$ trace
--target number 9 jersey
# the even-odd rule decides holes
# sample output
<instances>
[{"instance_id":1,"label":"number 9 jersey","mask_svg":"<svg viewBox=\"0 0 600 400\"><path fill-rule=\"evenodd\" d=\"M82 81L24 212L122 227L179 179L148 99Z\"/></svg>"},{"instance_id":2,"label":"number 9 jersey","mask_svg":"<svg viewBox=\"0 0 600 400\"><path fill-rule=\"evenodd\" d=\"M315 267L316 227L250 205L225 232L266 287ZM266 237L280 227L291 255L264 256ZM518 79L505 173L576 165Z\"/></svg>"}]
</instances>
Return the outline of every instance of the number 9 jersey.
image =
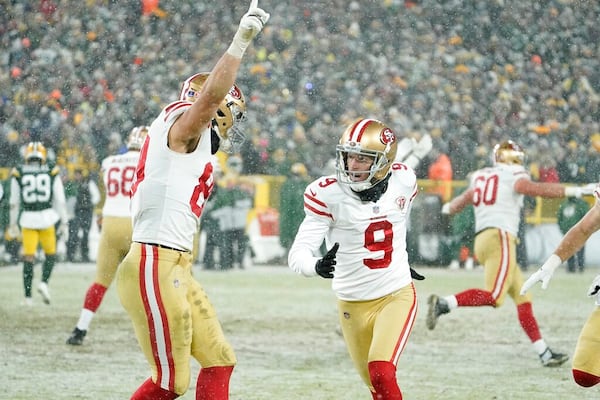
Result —
<instances>
[{"instance_id":1,"label":"number 9 jersey","mask_svg":"<svg viewBox=\"0 0 600 400\"><path fill-rule=\"evenodd\" d=\"M306 276L316 276L315 265L320 256L316 256L325 237L327 249L338 241L337 263L332 282L332 288L339 299L349 301L372 300L386 295L408 285L412 282L406 247L407 226L412 203L417 193L416 175L410 167L400 163L393 163L387 189L377 201L363 201L345 185L338 183L336 176L325 176L309 184L304 193L304 207L306 215L298 231L288 257L289 265L291 269Z\"/></svg>"}]
</instances>

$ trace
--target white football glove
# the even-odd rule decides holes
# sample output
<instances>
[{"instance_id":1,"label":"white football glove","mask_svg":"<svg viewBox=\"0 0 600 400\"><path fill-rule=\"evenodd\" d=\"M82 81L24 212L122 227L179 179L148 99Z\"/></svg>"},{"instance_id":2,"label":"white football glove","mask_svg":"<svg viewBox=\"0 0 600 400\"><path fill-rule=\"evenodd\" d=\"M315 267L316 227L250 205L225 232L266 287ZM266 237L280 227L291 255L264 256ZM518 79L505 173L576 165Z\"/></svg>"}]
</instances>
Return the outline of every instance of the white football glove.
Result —
<instances>
[{"instance_id":1,"label":"white football glove","mask_svg":"<svg viewBox=\"0 0 600 400\"><path fill-rule=\"evenodd\" d=\"M596 183L590 183L581 187L582 191L582 193L584 196L589 195L593 195L595 190L598 188L598 184Z\"/></svg>"},{"instance_id":2,"label":"white football glove","mask_svg":"<svg viewBox=\"0 0 600 400\"><path fill-rule=\"evenodd\" d=\"M20 230L18 226L19 225L13 224L7 228L7 235L12 239L16 239L20 237Z\"/></svg>"},{"instance_id":3,"label":"white football glove","mask_svg":"<svg viewBox=\"0 0 600 400\"><path fill-rule=\"evenodd\" d=\"M547 288L555 270L562 264L562 260L556 255L552 254L541 267L541 268L530 276L521 287L520 294L523 295L535 284L538 282L542 282L542 290Z\"/></svg>"},{"instance_id":4,"label":"white football glove","mask_svg":"<svg viewBox=\"0 0 600 400\"><path fill-rule=\"evenodd\" d=\"M412 151L413 150L414 142L415 141L410 138L403 138L398 144L397 146L396 159L398 162L403 162Z\"/></svg>"},{"instance_id":5,"label":"white football glove","mask_svg":"<svg viewBox=\"0 0 600 400\"><path fill-rule=\"evenodd\" d=\"M567 197L572 197L581 198L583 194L584 190L582 187L576 186L567 186L565 187L564 196Z\"/></svg>"},{"instance_id":6,"label":"white football glove","mask_svg":"<svg viewBox=\"0 0 600 400\"><path fill-rule=\"evenodd\" d=\"M246 14L242 17L237 31L230 46L227 51L231 55L237 58L241 58L249 45L254 38L263 28L271 15L258 7L258 0L251 0L249 8Z\"/></svg>"},{"instance_id":7,"label":"white football glove","mask_svg":"<svg viewBox=\"0 0 600 400\"><path fill-rule=\"evenodd\" d=\"M595 304L599 306L600 306L600 275L597 275L594 279L587 293L589 297L595 297Z\"/></svg>"},{"instance_id":8,"label":"white football glove","mask_svg":"<svg viewBox=\"0 0 600 400\"><path fill-rule=\"evenodd\" d=\"M441 209L441 213L444 215L450 215L450 203L444 203Z\"/></svg>"},{"instance_id":9,"label":"white football glove","mask_svg":"<svg viewBox=\"0 0 600 400\"><path fill-rule=\"evenodd\" d=\"M413 148L413 152L418 158L422 160L431 150L433 146L432 139L429 134L425 134L419 142L414 143Z\"/></svg>"}]
</instances>

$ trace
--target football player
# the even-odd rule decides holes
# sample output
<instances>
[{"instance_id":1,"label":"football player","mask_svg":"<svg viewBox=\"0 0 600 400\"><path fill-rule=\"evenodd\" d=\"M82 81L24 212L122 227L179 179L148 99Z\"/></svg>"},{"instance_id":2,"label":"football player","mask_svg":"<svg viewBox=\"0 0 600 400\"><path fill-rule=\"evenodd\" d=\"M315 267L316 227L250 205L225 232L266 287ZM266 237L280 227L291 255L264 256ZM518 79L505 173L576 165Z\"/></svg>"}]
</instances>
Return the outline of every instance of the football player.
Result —
<instances>
[{"instance_id":1,"label":"football player","mask_svg":"<svg viewBox=\"0 0 600 400\"><path fill-rule=\"evenodd\" d=\"M25 297L23 305L32 305L32 288L35 257L40 244L46 258L43 263L41 280L37 288L45 304L50 304L50 295L48 285L49 280L56 261L56 235L55 226L60 220L59 235L66 236L68 231L66 203L63 185L58 167L51 168L47 163L47 150L42 142L31 142L26 146L24 155L25 163L13 169L11 173L11 185L9 203L10 207L9 216L9 236L15 238L22 234L23 278Z\"/></svg>"},{"instance_id":2,"label":"football player","mask_svg":"<svg viewBox=\"0 0 600 400\"><path fill-rule=\"evenodd\" d=\"M141 151L131 192L133 232L131 248L117 269L117 289L120 300L132 321L138 342L151 368L152 375L137 390L130 399L176 399L189 389L192 356L201 366L196 383L196 400L224 400L229 398L229 382L236 360L233 348L226 339L214 308L201 285L191 274L193 241L203 209L214 185L212 155L220 149L226 152L237 152L243 139L239 126L245 117L246 106L243 93L235 83L243 54L269 18L269 14L258 7L257 0L252 0L247 13L242 17L237 31L228 49L217 62L210 73L195 74L184 82L179 100L166 106L152 123Z\"/></svg>"},{"instance_id":3,"label":"football player","mask_svg":"<svg viewBox=\"0 0 600 400\"><path fill-rule=\"evenodd\" d=\"M591 387L600 383L600 274L592 282L587 294L595 300L595 307L581 330L576 347L572 363L572 374L576 383L583 387ZM555 270L566 260L573 256L579 249L583 247L591 235L600 229L600 186L594 190L595 204L580 221L567 232L552 254L541 267L526 280L521 289L521 294L525 295L528 290L538 282L542 282L542 289L547 288Z\"/></svg>"},{"instance_id":4,"label":"football player","mask_svg":"<svg viewBox=\"0 0 600 400\"><path fill-rule=\"evenodd\" d=\"M375 399L391 400L403 398L396 379L396 366L413 328L417 311L416 293L412 277L423 279L410 269L406 245L406 233L411 205L418 192L416 176L411 167L395 161L398 143L396 136L390 128L378 120L361 118L349 125L344 132L336 148L336 175L324 176L309 184L304 193L305 217L298 230L288 255L288 264L292 270L307 277L318 276L332 280L332 288L336 295L339 319L344 340L355 368ZM324 238L328 251L322 258L315 257Z\"/></svg>"},{"instance_id":5,"label":"football player","mask_svg":"<svg viewBox=\"0 0 600 400\"><path fill-rule=\"evenodd\" d=\"M524 195L551 198L580 196L591 193L591 187L566 186L556 183L544 183L532 181L525 167L525 153L521 146L510 139L496 145L493 150L494 165L476 171L471 174L469 188L442 207L442 213L450 215L460 212L466 205L473 204L475 216L475 231L474 254L485 269L484 289L474 288L444 297L433 294L428 298L428 311L426 322L428 329L433 330L440 316L460 307L471 307L488 306L496 308L502 306L507 295L511 297L517 308L518 320L529 339L543 366L550 367L559 366L568 360L568 356L551 350L541 334L532 308L531 295L518 293L524 281L516 260L516 246L520 216Z\"/></svg>"},{"instance_id":6,"label":"football player","mask_svg":"<svg viewBox=\"0 0 600 400\"><path fill-rule=\"evenodd\" d=\"M149 126L139 126L132 129L128 137L126 145L128 151L122 154L112 155L102 160L101 169L103 180L104 204L102 205L101 230L96 263L96 274L94 282L88 287L78 322L66 343L72 345L81 345L86 335L91 322L116 274L117 267L127 253L131 244L131 233L130 192L135 173L141 147L147 135Z\"/></svg>"}]
</instances>

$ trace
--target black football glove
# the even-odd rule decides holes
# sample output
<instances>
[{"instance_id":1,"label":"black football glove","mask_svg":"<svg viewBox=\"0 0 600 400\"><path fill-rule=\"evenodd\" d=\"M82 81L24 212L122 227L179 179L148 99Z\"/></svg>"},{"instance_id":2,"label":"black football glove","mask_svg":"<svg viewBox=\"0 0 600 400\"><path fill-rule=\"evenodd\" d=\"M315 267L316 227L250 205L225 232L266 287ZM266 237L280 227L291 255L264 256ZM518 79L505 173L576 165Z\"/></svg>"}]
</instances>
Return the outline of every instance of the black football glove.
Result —
<instances>
[{"instance_id":1,"label":"black football glove","mask_svg":"<svg viewBox=\"0 0 600 400\"><path fill-rule=\"evenodd\" d=\"M333 273L335 269L336 261L336 254L340 244L336 242L330 250L321 259L317 261L315 266L315 270L317 274L324 278L329 279L334 277Z\"/></svg>"},{"instance_id":2,"label":"black football glove","mask_svg":"<svg viewBox=\"0 0 600 400\"><path fill-rule=\"evenodd\" d=\"M425 278L424 276L420 274L415 270L411 267L410 270L411 275L412 279L417 280L424 280Z\"/></svg>"}]
</instances>

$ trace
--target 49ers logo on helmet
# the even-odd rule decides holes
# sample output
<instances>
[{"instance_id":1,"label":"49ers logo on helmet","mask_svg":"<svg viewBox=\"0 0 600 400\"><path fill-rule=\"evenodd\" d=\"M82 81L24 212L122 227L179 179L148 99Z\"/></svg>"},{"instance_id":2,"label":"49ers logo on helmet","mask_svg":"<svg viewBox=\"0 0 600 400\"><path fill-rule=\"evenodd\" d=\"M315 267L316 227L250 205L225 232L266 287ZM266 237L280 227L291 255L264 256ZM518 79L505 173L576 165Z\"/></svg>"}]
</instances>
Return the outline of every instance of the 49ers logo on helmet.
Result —
<instances>
[{"instance_id":1,"label":"49ers logo on helmet","mask_svg":"<svg viewBox=\"0 0 600 400\"><path fill-rule=\"evenodd\" d=\"M236 99L240 99L241 98L241 94L240 91L237 86L233 85L229 91L229 95L230 95Z\"/></svg>"},{"instance_id":2,"label":"49ers logo on helmet","mask_svg":"<svg viewBox=\"0 0 600 400\"><path fill-rule=\"evenodd\" d=\"M387 128L381 132L380 139L381 143L385 145L393 143L397 140L396 139L395 135L391 129Z\"/></svg>"}]
</instances>

